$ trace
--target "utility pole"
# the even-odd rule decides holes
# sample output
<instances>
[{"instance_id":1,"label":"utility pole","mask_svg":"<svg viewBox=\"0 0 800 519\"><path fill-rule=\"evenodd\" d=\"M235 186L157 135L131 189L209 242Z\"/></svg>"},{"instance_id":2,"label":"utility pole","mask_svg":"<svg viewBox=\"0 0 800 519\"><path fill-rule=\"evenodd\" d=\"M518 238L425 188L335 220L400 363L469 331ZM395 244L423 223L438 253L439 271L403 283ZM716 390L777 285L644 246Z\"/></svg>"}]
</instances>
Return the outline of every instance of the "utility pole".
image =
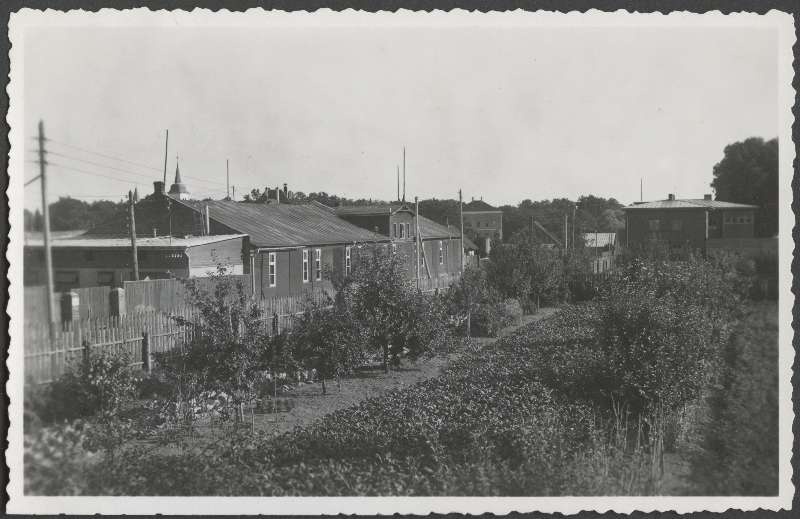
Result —
<instances>
[{"instance_id":1,"label":"utility pole","mask_svg":"<svg viewBox=\"0 0 800 519\"><path fill-rule=\"evenodd\" d=\"M235 196L235 186L236 185L232 186L232 198L235 202L236 197Z\"/></svg>"},{"instance_id":2,"label":"utility pole","mask_svg":"<svg viewBox=\"0 0 800 519\"><path fill-rule=\"evenodd\" d=\"M229 175L229 161L230 160L226 159L226 197L230 199Z\"/></svg>"},{"instance_id":3,"label":"utility pole","mask_svg":"<svg viewBox=\"0 0 800 519\"><path fill-rule=\"evenodd\" d=\"M421 289L420 288L420 267L419 263L420 255L419 225L419 212L418 197L415 196L415 232L416 254L416 282L417 290Z\"/></svg>"},{"instance_id":4,"label":"utility pole","mask_svg":"<svg viewBox=\"0 0 800 519\"><path fill-rule=\"evenodd\" d=\"M397 200L400 201L400 172L399 165L397 165Z\"/></svg>"},{"instance_id":5,"label":"utility pole","mask_svg":"<svg viewBox=\"0 0 800 519\"><path fill-rule=\"evenodd\" d=\"M54 338L55 330L54 326L56 313L53 298L55 293L50 238L50 227L49 208L47 198L46 169L45 150L44 146L45 139L43 123L41 119L38 124L38 130L39 158L41 189L43 223L45 258L45 262L47 286L48 321L51 341Z\"/></svg>"},{"instance_id":6,"label":"utility pole","mask_svg":"<svg viewBox=\"0 0 800 519\"><path fill-rule=\"evenodd\" d=\"M169 136L168 129L166 130L165 147L164 169L163 176L163 180L165 188L166 189L167 164L168 156L168 134Z\"/></svg>"},{"instance_id":7,"label":"utility pole","mask_svg":"<svg viewBox=\"0 0 800 519\"><path fill-rule=\"evenodd\" d=\"M138 257L136 241L136 237L135 214L133 196L131 191L129 191L129 222L132 253L133 270L134 280L138 282L139 278Z\"/></svg>"},{"instance_id":8,"label":"utility pole","mask_svg":"<svg viewBox=\"0 0 800 519\"><path fill-rule=\"evenodd\" d=\"M643 202L643 178L640 177L640 202Z\"/></svg>"},{"instance_id":9,"label":"utility pole","mask_svg":"<svg viewBox=\"0 0 800 519\"><path fill-rule=\"evenodd\" d=\"M406 150L404 145L403 150L403 183L402 198L402 202L405 203L406 185Z\"/></svg>"},{"instance_id":10,"label":"utility pole","mask_svg":"<svg viewBox=\"0 0 800 519\"><path fill-rule=\"evenodd\" d=\"M462 278L463 278L464 268L464 241L463 218L463 208L462 191L463 190L459 189L459 196L460 218L460 237L461 241L460 248L460 261Z\"/></svg>"},{"instance_id":11,"label":"utility pole","mask_svg":"<svg viewBox=\"0 0 800 519\"><path fill-rule=\"evenodd\" d=\"M572 245L574 249L575 245L576 219L577 205L574 205L573 208L572 230Z\"/></svg>"}]
</instances>

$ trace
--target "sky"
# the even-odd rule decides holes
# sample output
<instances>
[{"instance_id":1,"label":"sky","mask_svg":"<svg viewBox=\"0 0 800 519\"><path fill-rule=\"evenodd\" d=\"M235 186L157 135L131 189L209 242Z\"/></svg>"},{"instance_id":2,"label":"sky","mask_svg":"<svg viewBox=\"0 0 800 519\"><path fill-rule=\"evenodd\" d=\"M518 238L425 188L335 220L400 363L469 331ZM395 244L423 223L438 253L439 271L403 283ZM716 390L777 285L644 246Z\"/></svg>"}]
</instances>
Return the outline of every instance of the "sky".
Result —
<instances>
[{"instance_id":1,"label":"sky","mask_svg":"<svg viewBox=\"0 0 800 519\"><path fill-rule=\"evenodd\" d=\"M711 192L712 168L722 158L725 145L753 136L772 138L778 135L777 30L757 27L412 27L191 27L86 27L30 27L25 31L24 106L27 179L36 175L36 123L43 119L47 138L49 199L68 195L90 201L103 198L119 200L133 187L147 195L164 173L165 129L169 129L168 184L173 180L177 154L185 184L197 197L225 197L226 158L237 197L255 188L288 184L290 190L324 191L354 198L395 199L396 173L406 146L407 198L457 198L460 187L466 200L478 197L496 205L592 194L630 203L639 199L642 180L644 199L664 199L670 192L689 199ZM40 192L34 183L26 189L25 208L40 208Z\"/></svg>"}]
</instances>

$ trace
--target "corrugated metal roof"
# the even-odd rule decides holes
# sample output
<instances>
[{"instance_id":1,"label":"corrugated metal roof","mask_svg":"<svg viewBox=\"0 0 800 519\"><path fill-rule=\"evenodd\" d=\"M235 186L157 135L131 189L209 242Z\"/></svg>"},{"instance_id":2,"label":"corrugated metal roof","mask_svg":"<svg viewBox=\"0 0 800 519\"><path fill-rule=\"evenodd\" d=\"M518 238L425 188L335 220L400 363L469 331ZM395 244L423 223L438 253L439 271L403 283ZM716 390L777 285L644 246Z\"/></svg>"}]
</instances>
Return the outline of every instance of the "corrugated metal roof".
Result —
<instances>
[{"instance_id":1,"label":"corrugated metal roof","mask_svg":"<svg viewBox=\"0 0 800 519\"><path fill-rule=\"evenodd\" d=\"M675 200L663 200L632 204L622 209L626 210L655 209L756 209L758 206L714 200L694 199L677 199Z\"/></svg>"},{"instance_id":2,"label":"corrugated metal roof","mask_svg":"<svg viewBox=\"0 0 800 519\"><path fill-rule=\"evenodd\" d=\"M137 248L189 248L195 246L202 245L246 237L246 234L229 234L223 235L177 237L162 236L154 237L136 237ZM81 236L74 238L55 239L51 241L51 247L106 248L114 248L118 247L127 248L131 247L130 237L100 237L94 238ZM32 246L43 246L43 239L29 240L25 245Z\"/></svg>"},{"instance_id":3,"label":"corrugated metal roof","mask_svg":"<svg viewBox=\"0 0 800 519\"><path fill-rule=\"evenodd\" d=\"M605 232L601 233L583 233L582 237L585 243L585 246L589 248L605 247L610 245L614 245L616 241L616 233L610 233Z\"/></svg>"},{"instance_id":4,"label":"corrugated metal roof","mask_svg":"<svg viewBox=\"0 0 800 519\"><path fill-rule=\"evenodd\" d=\"M401 207L400 205L388 205L351 206L341 206L332 208L337 214L348 215L368 215L387 214L391 214Z\"/></svg>"},{"instance_id":5,"label":"corrugated metal roof","mask_svg":"<svg viewBox=\"0 0 800 519\"><path fill-rule=\"evenodd\" d=\"M219 222L232 229L249 235L251 244L265 248L339 244L379 240L388 242L388 237L360 228L338 217L332 212L316 204L245 203L226 200L194 201L178 201L198 211L208 205L211 220Z\"/></svg>"}]
</instances>

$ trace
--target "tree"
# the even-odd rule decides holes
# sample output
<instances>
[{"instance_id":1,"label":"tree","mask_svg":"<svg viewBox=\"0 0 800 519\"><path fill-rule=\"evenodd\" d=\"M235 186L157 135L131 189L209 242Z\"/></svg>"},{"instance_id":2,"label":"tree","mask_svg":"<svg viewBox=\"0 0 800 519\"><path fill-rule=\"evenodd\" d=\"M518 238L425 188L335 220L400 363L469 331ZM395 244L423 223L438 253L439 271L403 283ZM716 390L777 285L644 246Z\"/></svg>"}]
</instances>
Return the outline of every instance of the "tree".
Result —
<instances>
[{"instance_id":1,"label":"tree","mask_svg":"<svg viewBox=\"0 0 800 519\"><path fill-rule=\"evenodd\" d=\"M88 208L88 204L82 201L68 197L60 197L57 202L50 204L50 217L52 230L58 231L63 230L88 229L92 223Z\"/></svg>"},{"instance_id":2,"label":"tree","mask_svg":"<svg viewBox=\"0 0 800 519\"><path fill-rule=\"evenodd\" d=\"M757 205L759 208L756 219L756 236L767 237L776 235L778 230L778 139L766 141L756 136L740 142L736 142L725 147L723 159L713 167L714 178L710 186L715 190L716 200Z\"/></svg>"},{"instance_id":3,"label":"tree","mask_svg":"<svg viewBox=\"0 0 800 519\"><path fill-rule=\"evenodd\" d=\"M358 261L354 264L350 282L346 288L348 300L352 303L353 315L357 317L368 347L376 349L382 353L382 363L385 373L389 370L390 354L397 360L399 355L408 344L408 326L409 318L413 318L414 298L412 286L404 274L404 263L399 255L377 246L359 249Z\"/></svg>"}]
</instances>

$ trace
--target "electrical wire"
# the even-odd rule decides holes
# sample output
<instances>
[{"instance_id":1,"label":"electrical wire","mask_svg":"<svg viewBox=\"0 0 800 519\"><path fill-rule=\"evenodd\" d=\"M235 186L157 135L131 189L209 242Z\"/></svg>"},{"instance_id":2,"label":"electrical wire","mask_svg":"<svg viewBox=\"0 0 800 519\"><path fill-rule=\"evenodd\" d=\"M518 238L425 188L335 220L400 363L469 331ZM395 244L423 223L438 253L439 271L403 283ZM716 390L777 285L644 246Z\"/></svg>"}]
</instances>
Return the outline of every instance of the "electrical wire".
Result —
<instances>
[{"instance_id":1,"label":"electrical wire","mask_svg":"<svg viewBox=\"0 0 800 519\"><path fill-rule=\"evenodd\" d=\"M111 160L115 160L147 169L155 171L162 172L162 168L157 168L111 155L90 150L76 146L61 141L45 138L46 141L68 147L86 153L97 155ZM226 184L218 181L212 181L188 175L182 175L185 177L197 181L221 186ZM58 152L48 151L47 153L85 162L96 165L99 164L62 154ZM112 169L119 169L100 164L98 165ZM133 173L125 170L120 170L136 175L142 175L137 173ZM29 150L33 152L38 150Z\"/></svg>"},{"instance_id":2,"label":"electrical wire","mask_svg":"<svg viewBox=\"0 0 800 519\"><path fill-rule=\"evenodd\" d=\"M149 184L146 183L122 179L99 173L87 171L82 169L72 167L61 164L49 162L47 164L54 167L69 171L100 177L106 178L112 180L129 184L141 185L142 186L146 186Z\"/></svg>"}]
</instances>

